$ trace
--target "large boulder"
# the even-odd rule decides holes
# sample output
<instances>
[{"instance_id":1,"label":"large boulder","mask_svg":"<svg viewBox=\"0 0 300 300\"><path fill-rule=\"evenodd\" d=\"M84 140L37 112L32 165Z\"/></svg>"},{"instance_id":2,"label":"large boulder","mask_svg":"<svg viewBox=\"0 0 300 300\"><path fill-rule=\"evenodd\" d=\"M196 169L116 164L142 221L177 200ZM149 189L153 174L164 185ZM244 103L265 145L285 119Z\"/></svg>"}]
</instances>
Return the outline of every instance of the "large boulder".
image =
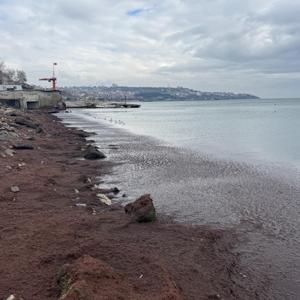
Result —
<instances>
[{"instance_id":1,"label":"large boulder","mask_svg":"<svg viewBox=\"0 0 300 300\"><path fill-rule=\"evenodd\" d=\"M102 159L106 158L106 156L94 146L93 145L89 145L85 151L84 156L85 159L93 160Z\"/></svg>"},{"instance_id":2,"label":"large boulder","mask_svg":"<svg viewBox=\"0 0 300 300\"><path fill-rule=\"evenodd\" d=\"M135 201L126 205L124 209L126 213L130 215L134 221L139 222L151 222L155 221L156 217L156 213L155 208L153 204L153 200L151 199L150 194L145 194L139 198Z\"/></svg>"}]
</instances>

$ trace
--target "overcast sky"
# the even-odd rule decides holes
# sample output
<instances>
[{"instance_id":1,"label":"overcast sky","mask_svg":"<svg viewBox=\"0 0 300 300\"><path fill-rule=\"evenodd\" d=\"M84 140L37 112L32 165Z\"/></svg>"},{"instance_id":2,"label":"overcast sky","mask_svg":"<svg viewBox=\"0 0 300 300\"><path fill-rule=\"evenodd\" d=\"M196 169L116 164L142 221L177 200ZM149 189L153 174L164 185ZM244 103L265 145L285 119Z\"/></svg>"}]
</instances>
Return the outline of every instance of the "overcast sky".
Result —
<instances>
[{"instance_id":1,"label":"overcast sky","mask_svg":"<svg viewBox=\"0 0 300 300\"><path fill-rule=\"evenodd\" d=\"M120 85L149 86L181 86L210 91L228 91L253 93L263 97L300 97L300 0L108 0L0 0L0 58L10 67L23 69L27 74L30 82L38 83L37 79L51 74L52 62L58 62L59 85L98 85L116 83Z\"/></svg>"}]
</instances>

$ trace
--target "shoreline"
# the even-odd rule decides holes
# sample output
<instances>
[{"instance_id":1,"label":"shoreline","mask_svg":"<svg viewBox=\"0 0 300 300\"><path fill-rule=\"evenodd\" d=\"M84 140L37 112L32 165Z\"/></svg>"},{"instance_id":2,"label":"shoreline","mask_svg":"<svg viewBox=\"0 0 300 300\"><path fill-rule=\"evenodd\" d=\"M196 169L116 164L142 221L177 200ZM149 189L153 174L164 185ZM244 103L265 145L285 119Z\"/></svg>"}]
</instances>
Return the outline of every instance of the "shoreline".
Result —
<instances>
[{"instance_id":1,"label":"shoreline","mask_svg":"<svg viewBox=\"0 0 300 300\"><path fill-rule=\"evenodd\" d=\"M6 299L11 295L25 299L59 299L61 292L57 280L58 273L66 263L73 264L88 256L97 261L92 263L95 268L98 263L105 263L122 278L121 283L108 282L112 294L120 285L124 299L252 299L255 294L255 288L249 284L247 288L243 287L237 257L230 250L235 240L234 233L202 226L187 226L160 220L152 224L131 224L125 228L128 218L120 207L110 208L100 203L92 187L98 177L110 172L112 163L107 161L89 161L76 159L82 156L82 150L87 144L81 131L65 127L53 116L41 112L27 113L16 112L41 124L43 132L36 134L33 129L15 126L15 116L4 115L4 110L0 110L2 124L8 124L7 132L12 134L1 140L1 153L12 153L0 157L1 169L1 214L0 223L1 247L0 264L3 274L0 283L0 298ZM30 141L34 149L24 150L5 151L16 141L26 143ZM16 184L21 191L13 193L9 187ZM87 203L87 208L76 207L75 203ZM89 281L82 289L88 292ZM85 181L87 177L91 178L92 184ZM117 295L109 294L112 298Z\"/></svg>"}]
</instances>

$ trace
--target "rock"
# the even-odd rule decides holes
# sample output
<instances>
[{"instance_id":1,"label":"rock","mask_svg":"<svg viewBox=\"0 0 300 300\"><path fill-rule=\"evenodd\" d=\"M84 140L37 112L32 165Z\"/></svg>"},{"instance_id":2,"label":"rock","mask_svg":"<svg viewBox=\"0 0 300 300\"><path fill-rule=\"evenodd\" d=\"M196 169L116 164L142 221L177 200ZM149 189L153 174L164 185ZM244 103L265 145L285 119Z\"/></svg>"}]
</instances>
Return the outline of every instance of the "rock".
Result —
<instances>
[{"instance_id":1,"label":"rock","mask_svg":"<svg viewBox=\"0 0 300 300\"><path fill-rule=\"evenodd\" d=\"M15 144L14 146L13 144L13 149L20 150L30 150L34 149L34 148L32 144Z\"/></svg>"},{"instance_id":2,"label":"rock","mask_svg":"<svg viewBox=\"0 0 300 300\"><path fill-rule=\"evenodd\" d=\"M6 149L4 152L6 155L10 156L14 156L15 153L16 152L10 149Z\"/></svg>"},{"instance_id":3,"label":"rock","mask_svg":"<svg viewBox=\"0 0 300 300\"><path fill-rule=\"evenodd\" d=\"M36 129L37 134L38 133L42 133L44 130L40 127L38 126Z\"/></svg>"},{"instance_id":4,"label":"rock","mask_svg":"<svg viewBox=\"0 0 300 300\"><path fill-rule=\"evenodd\" d=\"M110 206L109 207L109 211L119 211L123 210L123 206L119 203L115 203Z\"/></svg>"},{"instance_id":5,"label":"rock","mask_svg":"<svg viewBox=\"0 0 300 300\"><path fill-rule=\"evenodd\" d=\"M13 295L11 295L5 300L23 300L25 299L19 296L15 295L11 294Z\"/></svg>"},{"instance_id":6,"label":"rock","mask_svg":"<svg viewBox=\"0 0 300 300\"><path fill-rule=\"evenodd\" d=\"M153 204L153 200L151 199L150 194L146 194L137 199L135 202L127 204L124 209L126 213L130 215L136 222L151 222L155 221L156 217L156 213L155 208Z\"/></svg>"},{"instance_id":7,"label":"rock","mask_svg":"<svg viewBox=\"0 0 300 300\"><path fill-rule=\"evenodd\" d=\"M112 190L112 192L115 194L117 194L121 191L116 187L115 186Z\"/></svg>"},{"instance_id":8,"label":"rock","mask_svg":"<svg viewBox=\"0 0 300 300\"><path fill-rule=\"evenodd\" d=\"M93 145L89 145L85 151L84 156L85 159L93 160L102 159L106 158L106 156L94 146Z\"/></svg>"},{"instance_id":9,"label":"rock","mask_svg":"<svg viewBox=\"0 0 300 300\"><path fill-rule=\"evenodd\" d=\"M114 193L112 194L117 194L121 191L116 187L112 188L100 189L101 193L107 194Z\"/></svg>"},{"instance_id":10,"label":"rock","mask_svg":"<svg viewBox=\"0 0 300 300\"><path fill-rule=\"evenodd\" d=\"M14 111L12 111L5 114L9 116L15 116L13 117L20 116L20 114Z\"/></svg>"},{"instance_id":11,"label":"rock","mask_svg":"<svg viewBox=\"0 0 300 300\"><path fill-rule=\"evenodd\" d=\"M221 299L221 296L219 294L215 293L211 294L209 294L208 297L208 299Z\"/></svg>"},{"instance_id":12,"label":"rock","mask_svg":"<svg viewBox=\"0 0 300 300\"><path fill-rule=\"evenodd\" d=\"M21 125L31 128L35 129L39 128L39 124L34 123L29 119L23 118L25 117L16 117L15 119L15 123Z\"/></svg>"},{"instance_id":13,"label":"rock","mask_svg":"<svg viewBox=\"0 0 300 300\"><path fill-rule=\"evenodd\" d=\"M16 193L20 191L20 188L17 186L11 186L11 188L10 188L13 193Z\"/></svg>"},{"instance_id":14,"label":"rock","mask_svg":"<svg viewBox=\"0 0 300 300\"><path fill-rule=\"evenodd\" d=\"M78 203L77 202L76 207L87 207L87 204L83 203Z\"/></svg>"},{"instance_id":15,"label":"rock","mask_svg":"<svg viewBox=\"0 0 300 300\"><path fill-rule=\"evenodd\" d=\"M102 194L97 194L97 196L101 202L107 205L111 205L112 203L111 199L109 199L106 195Z\"/></svg>"},{"instance_id":16,"label":"rock","mask_svg":"<svg viewBox=\"0 0 300 300\"><path fill-rule=\"evenodd\" d=\"M88 137L89 137L93 134L83 131L78 131L77 134L79 137L85 137L83 138Z\"/></svg>"}]
</instances>

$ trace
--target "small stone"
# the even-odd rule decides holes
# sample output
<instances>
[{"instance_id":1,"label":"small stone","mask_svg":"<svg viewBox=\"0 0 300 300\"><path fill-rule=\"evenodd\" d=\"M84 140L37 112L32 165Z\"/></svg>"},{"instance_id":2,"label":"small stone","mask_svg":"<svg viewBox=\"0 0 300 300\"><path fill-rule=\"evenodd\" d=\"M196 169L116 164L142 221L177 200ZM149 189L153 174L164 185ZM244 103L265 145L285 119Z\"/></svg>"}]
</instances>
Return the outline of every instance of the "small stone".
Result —
<instances>
[{"instance_id":1,"label":"small stone","mask_svg":"<svg viewBox=\"0 0 300 300\"><path fill-rule=\"evenodd\" d=\"M77 202L76 207L87 207L87 204L83 203L78 203Z\"/></svg>"},{"instance_id":2,"label":"small stone","mask_svg":"<svg viewBox=\"0 0 300 300\"><path fill-rule=\"evenodd\" d=\"M20 188L17 186L11 186L11 188L10 188L13 193L16 193L20 191Z\"/></svg>"},{"instance_id":3,"label":"small stone","mask_svg":"<svg viewBox=\"0 0 300 300\"><path fill-rule=\"evenodd\" d=\"M221 299L221 296L219 294L215 293L211 294L209 294L208 297L208 299Z\"/></svg>"},{"instance_id":4,"label":"small stone","mask_svg":"<svg viewBox=\"0 0 300 300\"><path fill-rule=\"evenodd\" d=\"M13 149L22 150L30 150L34 149L34 148L32 144L15 144L14 146L13 144Z\"/></svg>"},{"instance_id":5,"label":"small stone","mask_svg":"<svg viewBox=\"0 0 300 300\"><path fill-rule=\"evenodd\" d=\"M16 152L11 149L6 149L4 152L5 154L10 156L14 156L15 153Z\"/></svg>"},{"instance_id":6,"label":"small stone","mask_svg":"<svg viewBox=\"0 0 300 300\"><path fill-rule=\"evenodd\" d=\"M115 186L112 190L112 192L115 194L117 194L121 191L116 187Z\"/></svg>"}]
</instances>

